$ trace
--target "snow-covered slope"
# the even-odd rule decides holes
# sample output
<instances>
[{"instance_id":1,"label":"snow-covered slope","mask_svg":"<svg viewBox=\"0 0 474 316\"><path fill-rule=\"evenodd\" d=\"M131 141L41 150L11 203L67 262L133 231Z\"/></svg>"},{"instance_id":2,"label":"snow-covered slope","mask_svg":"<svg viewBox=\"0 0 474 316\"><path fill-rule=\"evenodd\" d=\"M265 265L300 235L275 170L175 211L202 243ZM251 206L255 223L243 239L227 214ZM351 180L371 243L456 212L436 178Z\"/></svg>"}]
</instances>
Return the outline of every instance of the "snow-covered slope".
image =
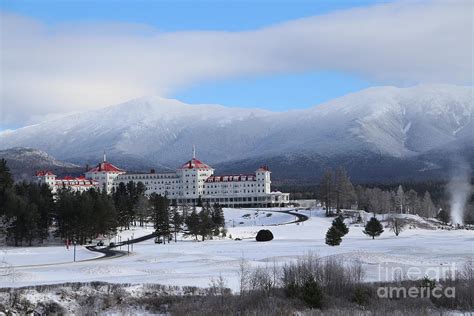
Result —
<instances>
[{"instance_id":1,"label":"snow-covered slope","mask_svg":"<svg viewBox=\"0 0 474 316\"><path fill-rule=\"evenodd\" d=\"M277 113L256 109L229 108L217 105L189 105L178 101L154 97L143 97L122 104L43 123L0 134L0 148L23 146L39 148L61 159L78 162L100 157L103 150L107 150L110 157L138 157L158 166L174 167L190 157L192 143L196 144L199 157L209 163L220 163L233 160L296 155L316 155L326 157L351 154L361 156L373 154L397 158L410 157L456 143L471 146L474 133L473 112L473 88L448 85L425 85L408 88L379 87L363 90L308 109Z\"/></svg>"},{"instance_id":2,"label":"snow-covered slope","mask_svg":"<svg viewBox=\"0 0 474 316\"><path fill-rule=\"evenodd\" d=\"M0 150L0 158L3 158L7 160L7 164L14 176L15 180L30 180L32 176L36 171L44 169L50 170L58 175L79 173L84 171L84 167L79 166L74 164L58 160L45 152L36 149L15 147L7 150Z\"/></svg>"}]
</instances>

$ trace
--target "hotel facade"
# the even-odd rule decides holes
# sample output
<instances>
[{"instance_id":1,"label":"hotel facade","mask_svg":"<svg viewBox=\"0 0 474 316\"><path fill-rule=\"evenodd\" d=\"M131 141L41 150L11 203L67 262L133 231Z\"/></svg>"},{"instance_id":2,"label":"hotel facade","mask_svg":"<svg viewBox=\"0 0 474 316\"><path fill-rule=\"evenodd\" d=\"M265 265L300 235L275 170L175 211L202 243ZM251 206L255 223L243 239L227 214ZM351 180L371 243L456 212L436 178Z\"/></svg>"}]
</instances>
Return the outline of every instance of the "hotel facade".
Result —
<instances>
[{"instance_id":1,"label":"hotel facade","mask_svg":"<svg viewBox=\"0 0 474 316\"><path fill-rule=\"evenodd\" d=\"M145 194L148 196L155 193L166 197L178 205L196 205L199 201L219 204L230 207L266 207L283 206L289 204L289 193L271 192L271 172L267 166L260 167L252 174L214 175L214 169L196 158L194 152L192 159L179 167L173 172L157 173L152 170L148 173L129 173L106 161L105 154L103 161L93 168L87 171L84 178L92 183L94 187L105 190L110 194L122 183L126 184L131 181L135 183L142 182L146 188ZM38 181L47 183L54 188L53 191L57 191L56 183L51 175L36 174Z\"/></svg>"}]
</instances>

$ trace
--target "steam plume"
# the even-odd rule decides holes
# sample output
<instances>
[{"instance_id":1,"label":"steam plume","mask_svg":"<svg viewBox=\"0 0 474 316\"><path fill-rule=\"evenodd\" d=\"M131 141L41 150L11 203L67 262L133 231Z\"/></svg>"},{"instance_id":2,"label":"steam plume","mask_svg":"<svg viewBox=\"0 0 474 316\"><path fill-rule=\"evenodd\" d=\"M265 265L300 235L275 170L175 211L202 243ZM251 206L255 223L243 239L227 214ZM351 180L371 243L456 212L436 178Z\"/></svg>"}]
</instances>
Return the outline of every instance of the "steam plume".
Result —
<instances>
[{"instance_id":1,"label":"steam plume","mask_svg":"<svg viewBox=\"0 0 474 316\"><path fill-rule=\"evenodd\" d=\"M453 165L453 169L451 175L451 179L448 185L448 191L450 195L451 219L452 224L457 225L462 225L463 223L464 214L466 203L471 193L471 186L470 181L471 169L469 164L465 160L457 159Z\"/></svg>"}]
</instances>

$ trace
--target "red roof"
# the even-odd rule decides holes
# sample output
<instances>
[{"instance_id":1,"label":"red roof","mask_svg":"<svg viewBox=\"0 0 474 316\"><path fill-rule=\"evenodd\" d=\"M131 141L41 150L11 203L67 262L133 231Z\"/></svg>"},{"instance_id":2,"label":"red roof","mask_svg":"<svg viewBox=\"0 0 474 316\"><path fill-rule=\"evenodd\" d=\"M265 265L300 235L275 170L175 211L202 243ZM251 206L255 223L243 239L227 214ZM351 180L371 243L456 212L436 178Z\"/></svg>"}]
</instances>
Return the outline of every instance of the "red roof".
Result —
<instances>
[{"instance_id":1,"label":"red roof","mask_svg":"<svg viewBox=\"0 0 474 316\"><path fill-rule=\"evenodd\" d=\"M266 165L260 167L256 170L259 171L270 171L268 166Z\"/></svg>"},{"instance_id":2,"label":"red roof","mask_svg":"<svg viewBox=\"0 0 474 316\"><path fill-rule=\"evenodd\" d=\"M36 174L36 176L42 176L55 175L52 172L44 170L40 170L42 171L37 171Z\"/></svg>"},{"instance_id":3,"label":"red roof","mask_svg":"<svg viewBox=\"0 0 474 316\"><path fill-rule=\"evenodd\" d=\"M95 167L89 170L88 172L123 172L125 171L117 167L110 163L106 162L101 162Z\"/></svg>"},{"instance_id":4,"label":"red roof","mask_svg":"<svg viewBox=\"0 0 474 316\"><path fill-rule=\"evenodd\" d=\"M196 158L192 158L191 160L182 165L180 169L210 169L212 168L203 163L197 159Z\"/></svg>"}]
</instances>

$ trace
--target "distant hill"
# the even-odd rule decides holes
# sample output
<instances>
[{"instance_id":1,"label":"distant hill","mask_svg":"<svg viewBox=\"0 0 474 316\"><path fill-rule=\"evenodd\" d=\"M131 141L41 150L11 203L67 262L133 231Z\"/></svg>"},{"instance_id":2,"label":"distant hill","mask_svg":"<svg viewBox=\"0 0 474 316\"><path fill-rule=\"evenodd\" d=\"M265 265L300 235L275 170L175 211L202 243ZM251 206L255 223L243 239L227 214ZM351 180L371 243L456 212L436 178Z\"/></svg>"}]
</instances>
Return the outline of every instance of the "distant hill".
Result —
<instances>
[{"instance_id":1,"label":"distant hill","mask_svg":"<svg viewBox=\"0 0 474 316\"><path fill-rule=\"evenodd\" d=\"M49 170L58 175L76 175L84 172L85 168L71 163L61 161L56 159L45 152L36 149L16 147L4 150L0 150L0 158L3 158L7 160L7 164L11 171L16 181L26 180L30 181L37 170Z\"/></svg>"}]
</instances>

